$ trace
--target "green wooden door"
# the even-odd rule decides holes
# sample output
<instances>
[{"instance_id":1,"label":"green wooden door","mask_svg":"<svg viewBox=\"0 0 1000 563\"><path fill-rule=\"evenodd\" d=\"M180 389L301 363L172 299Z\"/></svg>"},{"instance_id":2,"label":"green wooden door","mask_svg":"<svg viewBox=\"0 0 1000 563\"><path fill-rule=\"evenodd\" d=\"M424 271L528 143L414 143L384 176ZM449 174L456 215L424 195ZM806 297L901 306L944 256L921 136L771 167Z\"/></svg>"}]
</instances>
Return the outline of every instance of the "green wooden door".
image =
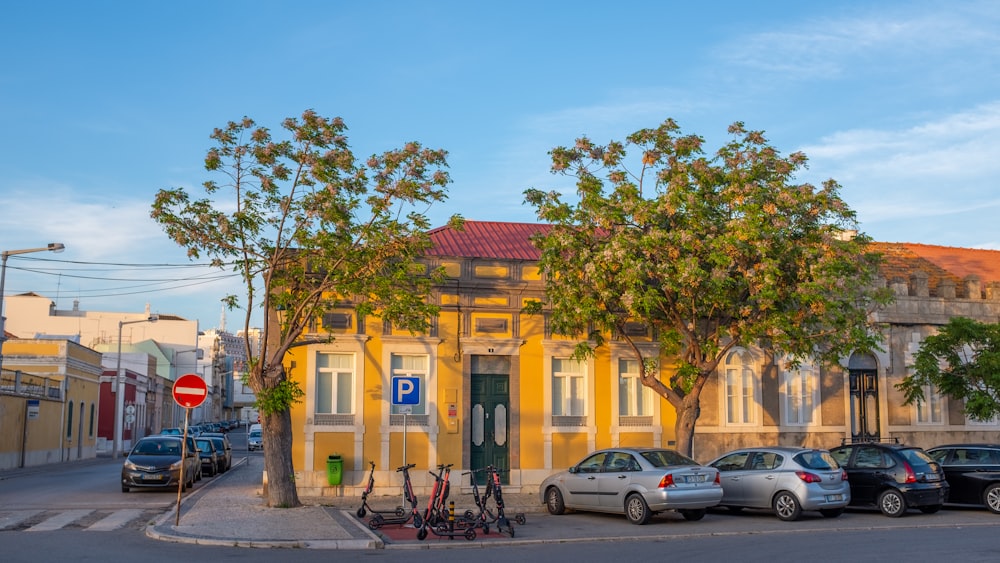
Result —
<instances>
[{"instance_id":1,"label":"green wooden door","mask_svg":"<svg viewBox=\"0 0 1000 563\"><path fill-rule=\"evenodd\" d=\"M473 374L471 378L471 442L470 455L471 469L475 470L492 465L501 471L501 483L509 484L509 428L509 407L510 395L508 375L486 374ZM485 472L476 473L479 484L485 484Z\"/></svg>"}]
</instances>

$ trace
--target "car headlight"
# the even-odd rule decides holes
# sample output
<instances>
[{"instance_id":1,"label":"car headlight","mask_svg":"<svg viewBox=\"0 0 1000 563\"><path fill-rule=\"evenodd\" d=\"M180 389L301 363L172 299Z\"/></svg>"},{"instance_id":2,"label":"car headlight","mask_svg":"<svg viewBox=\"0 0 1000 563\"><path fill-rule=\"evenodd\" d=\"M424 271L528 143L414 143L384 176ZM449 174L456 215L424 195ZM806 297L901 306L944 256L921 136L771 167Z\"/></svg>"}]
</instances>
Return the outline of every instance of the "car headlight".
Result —
<instances>
[{"instance_id":1,"label":"car headlight","mask_svg":"<svg viewBox=\"0 0 1000 563\"><path fill-rule=\"evenodd\" d=\"M171 464L169 468L171 470L178 470L181 468L182 464L182 460L179 459L179 460Z\"/></svg>"},{"instance_id":2,"label":"car headlight","mask_svg":"<svg viewBox=\"0 0 1000 563\"><path fill-rule=\"evenodd\" d=\"M126 459L124 463L124 469L126 470L133 471L137 470L137 469L136 465L132 462L130 460Z\"/></svg>"}]
</instances>

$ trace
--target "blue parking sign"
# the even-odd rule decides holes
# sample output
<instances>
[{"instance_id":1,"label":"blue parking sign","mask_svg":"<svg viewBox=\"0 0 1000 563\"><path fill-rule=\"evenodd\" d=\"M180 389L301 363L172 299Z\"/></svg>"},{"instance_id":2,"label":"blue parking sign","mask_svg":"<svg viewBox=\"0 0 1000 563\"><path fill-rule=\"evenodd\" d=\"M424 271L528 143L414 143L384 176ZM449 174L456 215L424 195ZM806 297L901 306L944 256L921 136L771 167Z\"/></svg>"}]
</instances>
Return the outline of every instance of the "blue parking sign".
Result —
<instances>
[{"instance_id":1,"label":"blue parking sign","mask_svg":"<svg viewBox=\"0 0 1000 563\"><path fill-rule=\"evenodd\" d=\"M417 405L420 401L420 377L394 377L392 380L392 405Z\"/></svg>"}]
</instances>

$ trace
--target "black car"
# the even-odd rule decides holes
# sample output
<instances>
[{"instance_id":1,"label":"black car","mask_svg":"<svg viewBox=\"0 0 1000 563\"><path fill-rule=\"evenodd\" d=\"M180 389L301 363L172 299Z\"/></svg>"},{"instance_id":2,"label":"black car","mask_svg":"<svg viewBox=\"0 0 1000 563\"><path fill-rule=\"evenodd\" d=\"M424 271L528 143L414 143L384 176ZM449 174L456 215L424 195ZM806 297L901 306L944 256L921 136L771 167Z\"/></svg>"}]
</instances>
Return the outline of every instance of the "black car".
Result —
<instances>
[{"instance_id":1,"label":"black car","mask_svg":"<svg viewBox=\"0 0 1000 563\"><path fill-rule=\"evenodd\" d=\"M927 453L943 467L950 489L948 502L956 504L983 505L993 513L1000 514L1000 445L992 444L955 444L933 447Z\"/></svg>"},{"instance_id":2,"label":"black car","mask_svg":"<svg viewBox=\"0 0 1000 563\"><path fill-rule=\"evenodd\" d=\"M919 447L881 443L861 443L846 445L832 449L830 453L847 472L851 489L851 506L877 506L885 516L898 517L906 513L908 508L918 508L921 512L929 514L939 511L949 495L949 486L941 466Z\"/></svg>"},{"instance_id":3,"label":"black car","mask_svg":"<svg viewBox=\"0 0 1000 563\"><path fill-rule=\"evenodd\" d=\"M223 433L204 433L198 437L212 440L222 460L220 464L220 472L228 471L232 465L232 448L231 443L227 435Z\"/></svg>"}]
</instances>

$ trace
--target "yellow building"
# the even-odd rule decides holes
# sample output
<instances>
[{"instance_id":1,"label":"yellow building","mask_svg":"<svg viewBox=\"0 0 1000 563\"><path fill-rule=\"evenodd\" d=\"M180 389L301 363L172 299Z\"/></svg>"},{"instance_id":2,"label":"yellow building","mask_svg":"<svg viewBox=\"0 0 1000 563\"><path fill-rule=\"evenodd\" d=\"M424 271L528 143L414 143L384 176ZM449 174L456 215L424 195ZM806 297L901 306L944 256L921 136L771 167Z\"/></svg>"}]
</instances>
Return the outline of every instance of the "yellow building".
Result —
<instances>
[{"instance_id":1,"label":"yellow building","mask_svg":"<svg viewBox=\"0 0 1000 563\"><path fill-rule=\"evenodd\" d=\"M566 468L595 448L619 445L673 446L674 412L638 381L639 368L631 352L614 340L598 349L598 356L583 362L570 359L576 342L551 334L544 315L527 315L520 312L527 300L542 300L544 287L536 265L538 252L528 239L545 225L468 221L462 233L445 227L430 232L435 247L425 256L429 268L443 267L450 278L431 295L441 309L428 334L415 336L373 319L357 319L349 309L327 312L315 331L335 333L334 342L295 347L285 359L291 374L306 392L304 401L292 407L293 458L299 490L310 494L351 495L365 485L370 460L377 464L376 484L388 494L398 493L401 475L394 470L406 462L417 464L411 475L418 491L428 488L431 479L426 470L440 463L453 464L452 482L463 472L491 464L505 471L502 475L511 490L531 491L556 468ZM340 456L343 466L342 485L331 487L326 480L329 456ZM645 327L635 326L640 339ZM470 486L468 475L460 483Z\"/></svg>"},{"instance_id":2,"label":"yellow building","mask_svg":"<svg viewBox=\"0 0 1000 563\"><path fill-rule=\"evenodd\" d=\"M42 339L8 339L3 345L4 364L0 384L0 429L0 469L31 466L96 457L97 425L101 368L101 353L68 340Z\"/></svg>"},{"instance_id":3,"label":"yellow building","mask_svg":"<svg viewBox=\"0 0 1000 563\"><path fill-rule=\"evenodd\" d=\"M441 309L428 334L413 336L382 322L355 318L348 309L326 312L311 337L334 333L334 342L293 348L285 363L306 392L305 401L293 407L293 458L299 490L308 494L357 495L366 482L369 459L377 465L376 484L382 494L399 494L401 481L395 470L405 462L417 464L411 473L419 493L430 488L428 471L440 463L452 464L453 487L461 473L490 464L508 470L503 475L513 491L535 492L543 477L574 464L593 449L620 445L674 447L675 409L639 383L635 356L613 336L585 363L570 359L576 341L552 334L544 315L522 314L525 302L542 299L544 289L530 237L547 225L467 221L463 233L444 227L429 232L434 246L425 257L428 267L444 267L449 277L430 296ZM1000 417L986 422L968 419L961 403L929 388L926 401L908 406L895 386L913 370L913 358L922 341L956 315L990 323L1000 317L1000 251L881 243L874 248L884 256L880 283L894 291L896 301L874 312L873 321L884 330L885 351L847 354L838 366L792 365L768 350L749 346L731 349L703 390L693 445L694 458L705 463L731 449L748 446L779 445L833 448L844 442L894 441L926 448L946 443L991 441L1000 429ZM340 486L327 484L328 457L339 456L344 468ZM646 326L629 326L629 336L647 342L646 356L659 352ZM670 359L661 356L659 364L669 371ZM461 487L469 487L469 476L461 476Z\"/></svg>"}]
</instances>

